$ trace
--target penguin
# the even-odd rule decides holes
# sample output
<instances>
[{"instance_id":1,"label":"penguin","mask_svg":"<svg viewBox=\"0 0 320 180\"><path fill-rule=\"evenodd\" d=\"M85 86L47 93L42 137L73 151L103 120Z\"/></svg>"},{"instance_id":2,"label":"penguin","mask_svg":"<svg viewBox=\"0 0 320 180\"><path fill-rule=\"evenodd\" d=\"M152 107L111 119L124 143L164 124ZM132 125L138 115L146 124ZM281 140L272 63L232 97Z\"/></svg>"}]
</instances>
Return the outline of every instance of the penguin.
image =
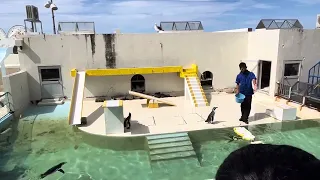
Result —
<instances>
[{"instance_id":1,"label":"penguin","mask_svg":"<svg viewBox=\"0 0 320 180\"><path fill-rule=\"evenodd\" d=\"M211 112L208 116L206 121L205 122L213 124L215 114L215 110L219 107L213 107L212 111Z\"/></svg>"},{"instance_id":2,"label":"penguin","mask_svg":"<svg viewBox=\"0 0 320 180\"><path fill-rule=\"evenodd\" d=\"M154 28L157 32L161 31L165 31L159 26L158 27L156 23L155 22Z\"/></svg>"},{"instance_id":3,"label":"penguin","mask_svg":"<svg viewBox=\"0 0 320 180\"><path fill-rule=\"evenodd\" d=\"M129 114L127 118L125 118L124 122L124 126L126 129L130 129L131 125L130 120L131 122L131 114L129 111Z\"/></svg>"},{"instance_id":4,"label":"penguin","mask_svg":"<svg viewBox=\"0 0 320 180\"><path fill-rule=\"evenodd\" d=\"M65 173L63 169L62 168L63 165L67 163L66 162L62 162L57 165L51 168L44 173L40 175L41 180L42 179L49 175L50 175L58 171L64 174Z\"/></svg>"}]
</instances>

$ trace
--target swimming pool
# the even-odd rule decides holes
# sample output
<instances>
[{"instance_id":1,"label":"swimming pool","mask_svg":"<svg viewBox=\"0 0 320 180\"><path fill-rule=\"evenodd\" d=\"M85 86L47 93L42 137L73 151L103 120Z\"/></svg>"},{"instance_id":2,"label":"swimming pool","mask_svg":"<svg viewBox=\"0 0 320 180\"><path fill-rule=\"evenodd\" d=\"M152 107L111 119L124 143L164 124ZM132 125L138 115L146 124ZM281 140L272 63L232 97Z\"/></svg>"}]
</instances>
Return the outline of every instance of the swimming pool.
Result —
<instances>
[{"instance_id":1,"label":"swimming pool","mask_svg":"<svg viewBox=\"0 0 320 180\"><path fill-rule=\"evenodd\" d=\"M15 142L9 146L1 146L0 163L0 176L6 179L37 179L39 175L60 162L68 162L62 167L67 174L64 175L58 172L51 175L46 178L52 180L62 179L66 180L79 179L96 179L118 180L135 179L140 180L157 179L161 180L172 179L212 179L217 169L227 155L234 150L245 145L245 141L229 142L229 136L233 133L231 128L195 131L189 133L191 139L198 156L198 158L192 158L158 162L150 164L149 158L144 137L134 137L126 138L106 137L86 134L76 129L71 128L67 123L66 118L68 114L68 102L64 105L55 107L33 107L28 110L20 121L17 127L19 132L15 137ZM317 147L320 143L318 136L320 132L320 125L317 121L309 120L299 121L251 126L250 130L256 135L258 139L266 143L283 144L287 144L302 148L320 158L320 149Z\"/></svg>"}]
</instances>

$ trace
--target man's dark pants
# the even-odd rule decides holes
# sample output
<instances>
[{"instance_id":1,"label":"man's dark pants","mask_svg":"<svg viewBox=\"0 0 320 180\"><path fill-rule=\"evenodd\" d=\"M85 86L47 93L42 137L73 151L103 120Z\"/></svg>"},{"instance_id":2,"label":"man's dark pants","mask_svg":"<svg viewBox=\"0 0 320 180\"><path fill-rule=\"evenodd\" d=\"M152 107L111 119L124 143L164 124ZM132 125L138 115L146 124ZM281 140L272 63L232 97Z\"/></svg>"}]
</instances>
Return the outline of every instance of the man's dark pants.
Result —
<instances>
[{"instance_id":1,"label":"man's dark pants","mask_svg":"<svg viewBox=\"0 0 320 180\"><path fill-rule=\"evenodd\" d=\"M252 95L248 96L246 96L244 100L241 104L241 111L242 115L240 121L242 121L248 124L248 121L251 109L252 97Z\"/></svg>"}]
</instances>

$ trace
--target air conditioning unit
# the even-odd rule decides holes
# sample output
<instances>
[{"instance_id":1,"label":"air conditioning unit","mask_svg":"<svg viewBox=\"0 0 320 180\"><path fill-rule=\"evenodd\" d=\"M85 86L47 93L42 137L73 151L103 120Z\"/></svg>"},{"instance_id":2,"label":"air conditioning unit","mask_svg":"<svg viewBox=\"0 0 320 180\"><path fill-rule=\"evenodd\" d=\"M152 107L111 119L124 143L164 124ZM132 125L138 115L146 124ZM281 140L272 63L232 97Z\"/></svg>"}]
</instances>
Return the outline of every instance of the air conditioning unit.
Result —
<instances>
[{"instance_id":1,"label":"air conditioning unit","mask_svg":"<svg viewBox=\"0 0 320 180\"><path fill-rule=\"evenodd\" d=\"M39 19L39 17L38 8L32 5L27 5L26 7L27 19L29 20L38 21Z\"/></svg>"},{"instance_id":2,"label":"air conditioning unit","mask_svg":"<svg viewBox=\"0 0 320 180\"><path fill-rule=\"evenodd\" d=\"M317 17L316 28L319 29L320 29L320 14L318 14Z\"/></svg>"}]
</instances>

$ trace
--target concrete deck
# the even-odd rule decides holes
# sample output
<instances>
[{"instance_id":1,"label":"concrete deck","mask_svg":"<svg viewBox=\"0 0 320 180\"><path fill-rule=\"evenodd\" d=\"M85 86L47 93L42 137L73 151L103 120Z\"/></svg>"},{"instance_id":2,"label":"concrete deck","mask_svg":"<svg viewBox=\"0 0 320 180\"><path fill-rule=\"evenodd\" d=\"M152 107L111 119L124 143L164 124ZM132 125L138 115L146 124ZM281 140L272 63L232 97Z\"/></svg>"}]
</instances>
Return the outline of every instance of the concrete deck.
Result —
<instances>
[{"instance_id":1,"label":"concrete deck","mask_svg":"<svg viewBox=\"0 0 320 180\"><path fill-rule=\"evenodd\" d=\"M132 100L124 101L124 116L127 117L129 112L132 114L130 131L122 134L118 134L113 136L135 136L153 134L188 131L216 128L220 128L238 126L240 125L239 118L241 113L240 108L240 104L235 103L234 94L219 93L221 94L212 94L210 106L206 107L200 107L194 108L189 101L185 101L183 97L176 97L164 98L177 104L177 106L162 106L156 109L145 108L146 100ZM92 134L105 135L105 123L102 105L104 103L97 103L92 100L84 100L83 105L83 116L87 117L88 124L84 127L78 128L81 130ZM279 122L279 121L265 114L267 108L272 108L277 102L272 98L263 94L257 93L253 98L252 109L249 120L249 124L261 124ZM315 119L320 117L320 112L308 108L304 108L297 113L298 119ZM214 124L209 124L203 121L205 121L213 106L217 106L215 119L216 123Z\"/></svg>"}]
</instances>

